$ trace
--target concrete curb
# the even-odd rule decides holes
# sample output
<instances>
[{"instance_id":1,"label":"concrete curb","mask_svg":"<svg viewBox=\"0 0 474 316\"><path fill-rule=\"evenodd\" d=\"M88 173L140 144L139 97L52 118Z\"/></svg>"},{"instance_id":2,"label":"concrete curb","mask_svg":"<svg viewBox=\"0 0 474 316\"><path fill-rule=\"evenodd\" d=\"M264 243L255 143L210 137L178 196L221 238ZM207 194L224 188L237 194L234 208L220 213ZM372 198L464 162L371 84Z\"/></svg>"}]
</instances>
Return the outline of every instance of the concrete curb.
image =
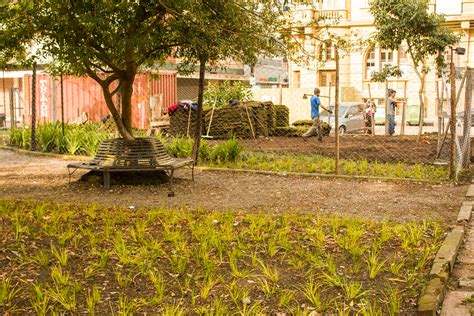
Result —
<instances>
[{"instance_id":1,"label":"concrete curb","mask_svg":"<svg viewBox=\"0 0 474 316\"><path fill-rule=\"evenodd\" d=\"M436 315L438 310L441 306L445 295L449 274L452 270L458 253L464 237L465 231L463 226L455 226L451 232L447 235L434 260L430 274L430 280L421 295L418 301L418 308L417 315L432 315Z\"/></svg>"},{"instance_id":2,"label":"concrete curb","mask_svg":"<svg viewBox=\"0 0 474 316\"><path fill-rule=\"evenodd\" d=\"M282 176L300 176L304 177L325 178L357 180L387 181L394 182L409 182L413 183L436 184L447 184L452 182L446 181L442 181L422 179L395 178L385 177L356 176L348 175L323 174L313 173L287 172L280 172L260 170L246 169L237 169L227 168L211 167L199 166L195 168L202 171L220 171L240 173L248 173L269 175Z\"/></svg>"},{"instance_id":3,"label":"concrete curb","mask_svg":"<svg viewBox=\"0 0 474 316\"><path fill-rule=\"evenodd\" d=\"M449 275L452 271L458 254L463 241L466 230L463 224L467 222L471 219L472 207L470 200L474 198L474 185L471 184L466 195L465 200L459 211L457 219L457 224L446 237L435 258L430 273L430 279L418 301L418 306L417 315L435 316L442 305L446 292Z\"/></svg>"}]
</instances>

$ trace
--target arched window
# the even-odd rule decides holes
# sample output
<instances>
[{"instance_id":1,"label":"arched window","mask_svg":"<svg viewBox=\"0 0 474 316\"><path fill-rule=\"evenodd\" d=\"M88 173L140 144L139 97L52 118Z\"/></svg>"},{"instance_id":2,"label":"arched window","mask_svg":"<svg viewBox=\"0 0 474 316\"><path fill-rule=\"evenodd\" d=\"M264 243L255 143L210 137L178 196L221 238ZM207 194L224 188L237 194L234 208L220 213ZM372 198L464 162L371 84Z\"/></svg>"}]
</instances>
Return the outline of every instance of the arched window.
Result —
<instances>
[{"instance_id":1,"label":"arched window","mask_svg":"<svg viewBox=\"0 0 474 316\"><path fill-rule=\"evenodd\" d=\"M376 48L372 47L367 52L365 56L365 79L370 79L372 75L372 73L376 71L375 64L375 49Z\"/></svg>"}]
</instances>

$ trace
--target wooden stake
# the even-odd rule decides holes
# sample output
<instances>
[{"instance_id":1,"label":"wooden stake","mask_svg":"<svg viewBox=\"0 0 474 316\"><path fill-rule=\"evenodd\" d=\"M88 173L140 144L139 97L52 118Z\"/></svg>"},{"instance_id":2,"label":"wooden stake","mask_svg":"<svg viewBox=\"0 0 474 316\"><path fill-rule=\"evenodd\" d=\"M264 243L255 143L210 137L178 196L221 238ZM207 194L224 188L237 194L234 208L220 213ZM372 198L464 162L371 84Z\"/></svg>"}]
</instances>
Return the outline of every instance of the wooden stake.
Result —
<instances>
[{"instance_id":1,"label":"wooden stake","mask_svg":"<svg viewBox=\"0 0 474 316\"><path fill-rule=\"evenodd\" d=\"M340 151L339 118L339 57L338 48L335 44L335 60L336 72L335 95L335 143L336 148L335 149L336 153L335 166L335 171L336 175L339 174L339 167Z\"/></svg>"},{"instance_id":2,"label":"wooden stake","mask_svg":"<svg viewBox=\"0 0 474 316\"><path fill-rule=\"evenodd\" d=\"M405 81L404 84L404 100L402 104L402 117L401 122L400 135L404 135L405 134L406 116L407 97L407 81Z\"/></svg>"}]
</instances>

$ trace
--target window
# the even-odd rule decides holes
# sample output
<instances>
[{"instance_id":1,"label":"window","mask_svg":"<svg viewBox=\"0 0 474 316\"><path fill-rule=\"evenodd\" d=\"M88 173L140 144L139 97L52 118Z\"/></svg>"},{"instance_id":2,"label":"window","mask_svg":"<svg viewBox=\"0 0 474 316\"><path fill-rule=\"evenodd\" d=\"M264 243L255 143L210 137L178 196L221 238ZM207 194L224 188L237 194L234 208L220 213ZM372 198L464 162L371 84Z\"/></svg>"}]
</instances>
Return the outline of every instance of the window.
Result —
<instances>
[{"instance_id":1,"label":"window","mask_svg":"<svg viewBox=\"0 0 474 316\"><path fill-rule=\"evenodd\" d=\"M318 57L320 61L323 61L334 60L334 48L332 43L330 42L324 42L319 45L319 52Z\"/></svg>"},{"instance_id":2,"label":"window","mask_svg":"<svg viewBox=\"0 0 474 316\"><path fill-rule=\"evenodd\" d=\"M398 52L399 66L399 67L402 72L402 77L406 77L408 76L409 62L407 53L404 48L399 48Z\"/></svg>"},{"instance_id":3,"label":"window","mask_svg":"<svg viewBox=\"0 0 474 316\"><path fill-rule=\"evenodd\" d=\"M293 87L296 88L300 88L300 71L294 71L293 74Z\"/></svg>"},{"instance_id":4,"label":"window","mask_svg":"<svg viewBox=\"0 0 474 316\"><path fill-rule=\"evenodd\" d=\"M365 77L366 79L370 79L372 75L372 73L376 71L375 66L375 48L371 48L366 54L365 69Z\"/></svg>"},{"instance_id":5,"label":"window","mask_svg":"<svg viewBox=\"0 0 474 316\"><path fill-rule=\"evenodd\" d=\"M386 49L382 49L380 54L380 69L383 69L385 65L393 65L394 63L394 56L393 51Z\"/></svg>"},{"instance_id":6,"label":"window","mask_svg":"<svg viewBox=\"0 0 474 316\"><path fill-rule=\"evenodd\" d=\"M322 70L320 71L319 72L319 86L321 87L325 87L329 86L330 83L332 85L330 86L335 86L336 80L336 71L334 70Z\"/></svg>"}]
</instances>

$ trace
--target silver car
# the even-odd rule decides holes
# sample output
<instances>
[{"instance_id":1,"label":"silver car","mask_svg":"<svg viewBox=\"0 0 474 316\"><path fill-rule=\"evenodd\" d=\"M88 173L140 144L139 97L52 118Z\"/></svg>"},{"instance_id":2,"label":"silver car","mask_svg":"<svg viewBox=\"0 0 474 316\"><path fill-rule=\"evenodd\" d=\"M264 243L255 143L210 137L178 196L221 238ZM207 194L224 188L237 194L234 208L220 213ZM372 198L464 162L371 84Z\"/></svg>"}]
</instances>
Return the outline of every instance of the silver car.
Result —
<instances>
[{"instance_id":1,"label":"silver car","mask_svg":"<svg viewBox=\"0 0 474 316\"><path fill-rule=\"evenodd\" d=\"M364 117L365 113L364 111L365 107L364 103L358 102L348 102L339 104L339 123L338 130L339 134L352 133L364 131L365 127L365 119ZM327 111L323 110L320 115L321 121L328 123L331 127L334 132L335 115L334 114L335 106L331 104L330 109L333 113L329 114Z\"/></svg>"}]
</instances>

